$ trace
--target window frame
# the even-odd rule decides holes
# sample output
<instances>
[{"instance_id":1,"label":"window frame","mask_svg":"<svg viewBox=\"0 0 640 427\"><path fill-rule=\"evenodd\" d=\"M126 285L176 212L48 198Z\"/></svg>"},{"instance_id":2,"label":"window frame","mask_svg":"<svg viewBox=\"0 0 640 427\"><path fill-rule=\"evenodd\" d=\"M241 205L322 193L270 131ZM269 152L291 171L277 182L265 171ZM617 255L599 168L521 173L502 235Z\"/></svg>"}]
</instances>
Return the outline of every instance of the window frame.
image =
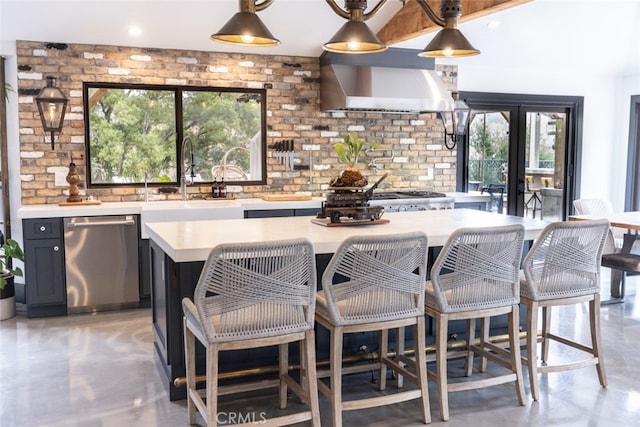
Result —
<instances>
[{"instance_id":1,"label":"window frame","mask_svg":"<svg viewBox=\"0 0 640 427\"><path fill-rule=\"evenodd\" d=\"M89 89L121 89L154 90L170 92L174 92L175 118L174 124L176 131L175 145L176 157L176 180L159 182L160 181L150 181L146 185L155 187L164 187L179 186L180 178L183 174L184 160L180 148L184 137L183 92L220 92L246 94L258 97L260 106L260 126L261 130L260 141L260 165L261 171L260 178L256 180L225 180L226 185L265 185L267 181L267 145L266 141L267 135L267 128L266 89L229 87L172 85L164 85L137 83L99 82L83 82L83 110L86 168L86 188L120 188L127 187L136 188L145 186L145 182L117 183L112 182L106 183L95 183L91 181L90 130ZM197 181L194 185L210 185L214 181Z\"/></svg>"}]
</instances>

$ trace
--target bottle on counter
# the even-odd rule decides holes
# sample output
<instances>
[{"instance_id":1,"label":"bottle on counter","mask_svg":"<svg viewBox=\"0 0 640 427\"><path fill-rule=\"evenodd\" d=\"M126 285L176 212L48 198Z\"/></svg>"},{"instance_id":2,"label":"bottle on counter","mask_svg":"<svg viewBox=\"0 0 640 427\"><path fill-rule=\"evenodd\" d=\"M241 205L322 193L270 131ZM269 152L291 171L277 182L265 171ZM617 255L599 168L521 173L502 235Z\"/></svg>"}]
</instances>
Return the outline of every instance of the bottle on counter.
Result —
<instances>
[{"instance_id":1,"label":"bottle on counter","mask_svg":"<svg viewBox=\"0 0 640 427\"><path fill-rule=\"evenodd\" d=\"M227 194L226 185L224 181L224 177L222 177L221 182L219 186L219 197L222 198L226 198L227 196Z\"/></svg>"},{"instance_id":2,"label":"bottle on counter","mask_svg":"<svg viewBox=\"0 0 640 427\"><path fill-rule=\"evenodd\" d=\"M220 197L220 187L217 182L217 180L214 176L214 178L211 189L212 189L212 197L214 198L216 198Z\"/></svg>"}]
</instances>

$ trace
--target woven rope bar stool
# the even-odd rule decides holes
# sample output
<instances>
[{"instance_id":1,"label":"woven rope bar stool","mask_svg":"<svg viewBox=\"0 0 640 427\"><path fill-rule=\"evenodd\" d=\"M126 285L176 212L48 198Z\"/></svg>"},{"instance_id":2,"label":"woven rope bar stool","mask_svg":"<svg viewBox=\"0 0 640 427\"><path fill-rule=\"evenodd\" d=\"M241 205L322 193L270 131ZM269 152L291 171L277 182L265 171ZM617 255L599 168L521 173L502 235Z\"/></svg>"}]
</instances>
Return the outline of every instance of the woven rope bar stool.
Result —
<instances>
[{"instance_id":1,"label":"woven rope bar stool","mask_svg":"<svg viewBox=\"0 0 640 427\"><path fill-rule=\"evenodd\" d=\"M636 275L640 273L640 257L638 236L620 228L610 227L610 232L604 247L601 266L611 269L611 284L619 283L619 294L612 293L612 298L605 300L601 300L601 305L615 304L624 302L627 275ZM578 199L573 201L577 214L599 215L606 216L613 213L613 208L611 202L605 199Z\"/></svg>"},{"instance_id":2,"label":"woven rope bar stool","mask_svg":"<svg viewBox=\"0 0 640 427\"><path fill-rule=\"evenodd\" d=\"M317 293L316 321L330 331L330 373L318 373L319 378L329 376L330 386L319 380L318 387L320 392L331 400L333 427L342 427L342 412L381 406L421 398L421 413L424 423L430 423L430 411L427 384L425 350L424 280L426 276L427 238L423 233L408 233L396 235L351 237L343 242L328 264L322 279L322 290ZM379 369L380 374L379 389L385 391L387 368L391 369L417 386L417 388L391 392L368 398L345 400L342 389L342 375ZM368 331L380 331L380 346L377 358L364 365L342 366L343 338L345 334L358 333ZM396 360L388 356L388 329L398 329L413 325L416 354L415 371L409 369L400 361L405 359L402 353L403 345L399 345Z\"/></svg>"},{"instance_id":3,"label":"woven rope bar stool","mask_svg":"<svg viewBox=\"0 0 640 427\"><path fill-rule=\"evenodd\" d=\"M524 406L524 392L519 339L519 295L518 274L523 245L524 229L520 224L495 227L458 229L450 237L434 263L431 272L431 279L426 285L425 312L436 320L436 371L428 371L428 377L437 381L441 419L446 422L449 418L448 393L514 382L519 404ZM480 356L479 371L485 373L488 359L508 369L508 373L480 379L467 378L448 381L447 360L454 357L466 357L465 376L471 378L474 353ZM467 349L461 352L451 352L447 351L448 321L459 319L467 320ZM489 342L490 317L508 314L509 351ZM481 333L477 344L475 337L475 319L481 319Z\"/></svg>"},{"instance_id":4,"label":"woven rope bar stool","mask_svg":"<svg viewBox=\"0 0 640 427\"><path fill-rule=\"evenodd\" d=\"M600 331L600 263L605 240L609 232L609 220L583 221L557 222L547 226L536 241L523 261L523 273L521 277L521 300L527 307L527 346L526 357L522 360L528 367L531 391L534 400L539 400L538 373L556 372L596 365L597 372L601 386L606 387L607 383L603 358ZM589 320L591 340L590 347L567 337L563 337L551 332L551 307L579 304L589 302ZM549 347L551 341L588 353L590 357L575 361L549 364ZM542 333L538 338L538 312L542 307ZM542 342L541 360L544 365L538 366L538 341Z\"/></svg>"},{"instance_id":5,"label":"woven rope bar stool","mask_svg":"<svg viewBox=\"0 0 640 427\"><path fill-rule=\"evenodd\" d=\"M314 316L316 285L315 253L308 238L247 244L223 244L212 249L198 281L193 300L183 298L185 353L186 357L188 418L190 424L195 424L196 408L209 426L217 425L218 396L270 387L279 387L279 403L281 410L287 407L287 392L290 388L308 406L306 411L264 419L260 418L258 424L268 426L281 426L310 420L313 426L320 426L315 355ZM221 351L255 348L278 345L279 353L279 379L219 386L218 381L218 359ZM195 338L206 347L206 389L202 391L196 388ZM294 342L300 342L300 384L289 375L288 344ZM241 425L255 425L252 421Z\"/></svg>"}]
</instances>

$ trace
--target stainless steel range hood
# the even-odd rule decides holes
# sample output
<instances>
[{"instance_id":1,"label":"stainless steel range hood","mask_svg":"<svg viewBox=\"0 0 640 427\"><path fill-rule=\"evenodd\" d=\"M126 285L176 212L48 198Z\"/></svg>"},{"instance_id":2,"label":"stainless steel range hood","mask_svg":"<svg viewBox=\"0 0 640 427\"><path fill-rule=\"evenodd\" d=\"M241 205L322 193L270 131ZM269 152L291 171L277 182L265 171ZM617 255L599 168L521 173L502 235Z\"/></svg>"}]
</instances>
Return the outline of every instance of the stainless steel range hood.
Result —
<instances>
[{"instance_id":1,"label":"stainless steel range hood","mask_svg":"<svg viewBox=\"0 0 640 427\"><path fill-rule=\"evenodd\" d=\"M421 58L417 56L418 51L406 49L390 49L380 54L352 55L325 53L321 58L321 72L320 91L321 111L374 111L392 113L411 113L445 111L453 109L453 100L443 81L434 70L435 62L433 58Z\"/></svg>"}]
</instances>

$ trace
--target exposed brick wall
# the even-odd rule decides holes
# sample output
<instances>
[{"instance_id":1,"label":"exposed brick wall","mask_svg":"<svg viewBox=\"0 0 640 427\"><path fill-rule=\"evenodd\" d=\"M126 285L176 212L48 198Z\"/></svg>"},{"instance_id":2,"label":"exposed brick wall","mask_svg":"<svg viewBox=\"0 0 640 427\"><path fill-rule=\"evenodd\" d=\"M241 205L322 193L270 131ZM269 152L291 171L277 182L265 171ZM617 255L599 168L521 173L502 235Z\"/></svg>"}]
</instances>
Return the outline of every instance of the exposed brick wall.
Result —
<instances>
[{"instance_id":1,"label":"exposed brick wall","mask_svg":"<svg viewBox=\"0 0 640 427\"><path fill-rule=\"evenodd\" d=\"M330 180L342 170L334 153L333 145L349 132L355 132L362 138L379 143L384 147L361 159L363 168L376 157L383 168L363 170L371 183L385 172L389 172L385 188L417 188L452 192L455 188L455 153L444 148L441 122L434 114L330 113L319 111L319 58L122 47L98 45L70 44L66 50L48 49L45 42L17 41L22 204L55 203L65 200L68 194L68 186L64 180L71 156L84 183L85 173L85 159L82 87L84 81L206 86L262 88L266 82L273 86L267 92L267 145L282 139L295 139L299 159L306 165L310 158L314 170L286 171L269 150L267 160L267 185L234 187L230 189L239 197L255 197L264 192L309 192L315 196L321 195L326 189ZM69 98L64 127L55 150L51 150L48 136L44 135L34 99L49 75L57 77L57 84ZM144 199L144 188L114 187L110 189L88 190L104 202L140 200ZM450 90L456 89L457 66L437 66ZM209 192L209 186L189 187L190 194ZM154 199L179 196L160 195L152 187L151 192Z\"/></svg>"}]
</instances>

